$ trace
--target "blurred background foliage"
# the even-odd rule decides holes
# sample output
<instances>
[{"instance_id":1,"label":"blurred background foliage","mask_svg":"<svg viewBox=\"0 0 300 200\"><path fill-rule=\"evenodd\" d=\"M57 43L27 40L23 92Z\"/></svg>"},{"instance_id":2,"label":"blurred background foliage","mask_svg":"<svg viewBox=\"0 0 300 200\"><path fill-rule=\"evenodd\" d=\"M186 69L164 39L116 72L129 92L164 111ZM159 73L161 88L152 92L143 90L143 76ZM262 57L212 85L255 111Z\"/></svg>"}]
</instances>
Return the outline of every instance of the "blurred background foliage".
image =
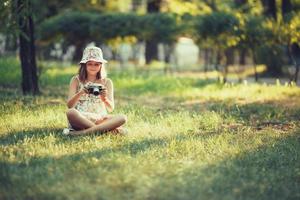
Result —
<instances>
[{"instance_id":1,"label":"blurred background foliage","mask_svg":"<svg viewBox=\"0 0 300 200\"><path fill-rule=\"evenodd\" d=\"M287 67L293 68L290 80L297 81L299 68L300 22L300 0L183 0L117 0L113 1L105 0L73 0L59 1L21 0L26 5L30 5L21 12L13 9L17 0L5 0L1 3L0 26L0 34L4 36L5 44L1 51L2 55L17 52L19 44L17 39L18 35L23 34L18 27L18 20L17 16L24 15L23 11L34 18L35 30L35 44L37 51L37 59L48 60L53 59L50 53L58 42L64 53L69 46L73 45L75 49L71 59L76 63L80 59L83 47L93 42L96 46L106 45L113 50L111 60L117 60L115 46L123 42L133 45L144 42L145 48L145 64L149 64L158 58L158 44L163 44L165 66L170 66L170 58L176 43L181 36L193 39L200 50L202 62L199 66L206 71L211 66L226 78L229 66L237 63L241 66L246 65L245 60L250 57L256 73L256 65L262 64L266 66L265 75L275 77L286 75ZM238 55L238 62L234 61L234 55ZM257 81L258 74L254 73Z\"/></svg>"}]
</instances>

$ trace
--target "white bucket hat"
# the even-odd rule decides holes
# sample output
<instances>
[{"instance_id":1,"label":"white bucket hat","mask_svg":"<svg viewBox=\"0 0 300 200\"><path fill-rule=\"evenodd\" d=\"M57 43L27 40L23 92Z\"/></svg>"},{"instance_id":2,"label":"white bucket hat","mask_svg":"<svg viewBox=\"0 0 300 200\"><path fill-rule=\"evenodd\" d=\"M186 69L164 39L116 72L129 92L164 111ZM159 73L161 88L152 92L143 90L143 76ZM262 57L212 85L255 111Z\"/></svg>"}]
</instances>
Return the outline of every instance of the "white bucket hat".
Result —
<instances>
[{"instance_id":1,"label":"white bucket hat","mask_svg":"<svg viewBox=\"0 0 300 200\"><path fill-rule=\"evenodd\" d=\"M89 46L84 49L82 59L81 58L80 64L84 64L88 62L89 61L93 61L103 63L107 63L107 60L104 59L103 56L102 50L98 47L93 46Z\"/></svg>"}]
</instances>

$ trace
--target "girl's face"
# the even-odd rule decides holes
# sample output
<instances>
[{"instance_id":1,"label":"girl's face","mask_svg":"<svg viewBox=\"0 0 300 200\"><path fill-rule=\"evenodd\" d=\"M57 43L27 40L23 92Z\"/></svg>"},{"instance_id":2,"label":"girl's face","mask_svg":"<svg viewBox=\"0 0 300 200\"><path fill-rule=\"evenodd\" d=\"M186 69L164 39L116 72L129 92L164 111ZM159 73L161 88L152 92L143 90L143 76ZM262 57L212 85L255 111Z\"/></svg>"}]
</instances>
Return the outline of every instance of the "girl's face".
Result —
<instances>
[{"instance_id":1,"label":"girl's face","mask_svg":"<svg viewBox=\"0 0 300 200\"><path fill-rule=\"evenodd\" d=\"M87 73L90 75L95 75L101 70L102 64L103 63L92 61L88 61L86 64Z\"/></svg>"}]
</instances>

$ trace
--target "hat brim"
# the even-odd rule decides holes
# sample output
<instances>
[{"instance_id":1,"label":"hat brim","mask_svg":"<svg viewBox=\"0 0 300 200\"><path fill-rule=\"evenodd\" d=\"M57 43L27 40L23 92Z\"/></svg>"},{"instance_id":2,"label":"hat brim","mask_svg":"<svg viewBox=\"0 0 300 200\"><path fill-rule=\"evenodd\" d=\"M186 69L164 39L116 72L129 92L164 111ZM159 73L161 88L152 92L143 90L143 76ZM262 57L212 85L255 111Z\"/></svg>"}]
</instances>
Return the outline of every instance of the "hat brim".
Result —
<instances>
[{"instance_id":1,"label":"hat brim","mask_svg":"<svg viewBox=\"0 0 300 200\"><path fill-rule=\"evenodd\" d=\"M88 60L82 60L81 59L80 64L85 64L89 61L93 61L103 63L107 63L108 61L104 59L99 60L95 59L90 59Z\"/></svg>"}]
</instances>

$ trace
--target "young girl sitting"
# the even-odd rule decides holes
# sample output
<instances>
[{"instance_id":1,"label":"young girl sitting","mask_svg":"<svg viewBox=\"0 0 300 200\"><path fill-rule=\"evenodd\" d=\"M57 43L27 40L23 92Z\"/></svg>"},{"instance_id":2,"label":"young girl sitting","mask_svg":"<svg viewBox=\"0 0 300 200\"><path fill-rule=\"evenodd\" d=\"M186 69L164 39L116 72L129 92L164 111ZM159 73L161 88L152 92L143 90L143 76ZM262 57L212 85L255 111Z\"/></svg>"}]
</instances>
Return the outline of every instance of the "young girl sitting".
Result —
<instances>
[{"instance_id":1,"label":"young girl sitting","mask_svg":"<svg viewBox=\"0 0 300 200\"><path fill-rule=\"evenodd\" d=\"M102 50L97 47L88 47L84 50L80 66L79 73L71 79L68 98L67 102L68 110L66 114L68 119L70 128L64 129L63 134L68 135L84 135L97 132L103 133L110 131L113 133L118 133L123 134L126 132L121 127L127 120L125 115L111 115L107 113L113 111L114 107L113 84L111 79L107 78L104 64L108 62L103 57ZM98 93L91 89L92 85L97 85L96 90L101 87Z\"/></svg>"}]
</instances>

